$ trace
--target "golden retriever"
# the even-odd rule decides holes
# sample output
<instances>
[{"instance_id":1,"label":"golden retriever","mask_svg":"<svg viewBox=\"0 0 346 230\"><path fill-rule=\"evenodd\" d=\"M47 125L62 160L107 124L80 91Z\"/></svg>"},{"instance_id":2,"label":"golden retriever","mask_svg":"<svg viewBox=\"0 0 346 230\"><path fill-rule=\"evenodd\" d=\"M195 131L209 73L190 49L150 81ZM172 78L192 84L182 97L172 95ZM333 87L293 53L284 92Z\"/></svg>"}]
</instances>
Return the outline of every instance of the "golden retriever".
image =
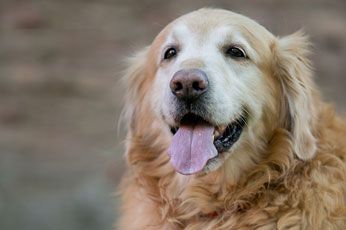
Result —
<instances>
[{"instance_id":1,"label":"golden retriever","mask_svg":"<svg viewBox=\"0 0 346 230\"><path fill-rule=\"evenodd\" d=\"M335 115L333 108L321 100L313 82L309 54L309 42L302 32L281 38L276 37L258 23L244 16L221 9L200 9L176 19L161 31L150 46L142 51L132 60L126 75L127 98L124 115L129 129L126 141L128 169L121 186L122 200L121 215L117 228L122 229L214 229L346 229L346 123Z\"/></svg>"}]
</instances>

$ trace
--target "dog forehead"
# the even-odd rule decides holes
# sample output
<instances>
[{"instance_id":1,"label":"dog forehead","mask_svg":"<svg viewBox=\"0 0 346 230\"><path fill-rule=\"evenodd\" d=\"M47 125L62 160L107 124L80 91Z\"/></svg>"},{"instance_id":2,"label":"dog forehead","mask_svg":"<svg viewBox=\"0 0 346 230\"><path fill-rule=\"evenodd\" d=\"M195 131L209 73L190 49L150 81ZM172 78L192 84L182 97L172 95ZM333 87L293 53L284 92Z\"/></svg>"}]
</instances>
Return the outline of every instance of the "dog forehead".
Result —
<instances>
[{"instance_id":1,"label":"dog forehead","mask_svg":"<svg viewBox=\"0 0 346 230\"><path fill-rule=\"evenodd\" d=\"M208 33L215 28L227 26L231 26L240 30L244 29L245 30L255 30L259 29L262 30L262 26L255 21L243 15L232 12L227 10L219 9L213 9L204 8L197 10L184 15L176 19L172 24L182 25L183 24L187 26L190 30L197 34L203 34Z\"/></svg>"},{"instance_id":2,"label":"dog forehead","mask_svg":"<svg viewBox=\"0 0 346 230\"><path fill-rule=\"evenodd\" d=\"M171 23L167 29L169 30L167 40L170 44L179 41L186 41L193 40L194 45L208 44L207 42L220 42L228 38L229 42L233 42L251 40L267 40L272 35L266 29L256 22L251 19L239 14L224 10L216 9L202 9L182 16Z\"/></svg>"},{"instance_id":3,"label":"dog forehead","mask_svg":"<svg viewBox=\"0 0 346 230\"><path fill-rule=\"evenodd\" d=\"M233 44L241 45L244 49L245 48L248 54L255 58L256 54L249 41L237 27L232 25L219 25L216 27L211 27L207 29L206 28L199 30L194 29L189 27L189 25L183 22L181 22L172 27L171 32L167 38L166 44L176 44L182 48L189 53L189 56L193 56L204 52L208 52L210 54L216 50L221 50L225 46Z\"/></svg>"},{"instance_id":4,"label":"dog forehead","mask_svg":"<svg viewBox=\"0 0 346 230\"><path fill-rule=\"evenodd\" d=\"M156 38L152 45L152 49L159 57L161 52L167 47L174 45L179 47L177 48L189 48L189 50L195 49L194 52L201 52L207 48L212 48L216 45L220 46L227 43L243 45L251 56L253 53L253 60L255 63L264 58L268 58L270 55L270 45L276 38L267 30L262 26L253 20L242 15L225 10L219 9L201 9L179 17L164 28Z\"/></svg>"},{"instance_id":5,"label":"dog forehead","mask_svg":"<svg viewBox=\"0 0 346 230\"><path fill-rule=\"evenodd\" d=\"M231 35L237 38L241 37L241 33L237 29L235 26L229 25L220 25L213 27L209 27L205 24L200 24L200 27L195 26L191 26L184 22L180 22L173 26L171 33L167 40L177 41L192 40L198 45L202 43L206 43L206 41L212 41L216 42L224 40L227 36Z\"/></svg>"}]
</instances>

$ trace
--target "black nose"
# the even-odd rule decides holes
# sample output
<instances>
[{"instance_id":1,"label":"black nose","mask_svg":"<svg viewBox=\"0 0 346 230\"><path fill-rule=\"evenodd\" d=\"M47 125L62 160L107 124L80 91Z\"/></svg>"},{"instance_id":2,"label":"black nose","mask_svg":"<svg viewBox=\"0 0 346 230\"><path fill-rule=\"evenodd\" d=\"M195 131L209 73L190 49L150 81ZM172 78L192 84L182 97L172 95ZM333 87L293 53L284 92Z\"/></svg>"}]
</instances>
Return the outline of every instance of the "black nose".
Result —
<instances>
[{"instance_id":1,"label":"black nose","mask_svg":"<svg viewBox=\"0 0 346 230\"><path fill-rule=\"evenodd\" d=\"M170 87L173 94L178 98L182 100L191 101L196 99L201 95L207 91L208 87L208 81L206 73L204 71L197 69L184 69L176 72L173 77L170 83Z\"/></svg>"}]
</instances>

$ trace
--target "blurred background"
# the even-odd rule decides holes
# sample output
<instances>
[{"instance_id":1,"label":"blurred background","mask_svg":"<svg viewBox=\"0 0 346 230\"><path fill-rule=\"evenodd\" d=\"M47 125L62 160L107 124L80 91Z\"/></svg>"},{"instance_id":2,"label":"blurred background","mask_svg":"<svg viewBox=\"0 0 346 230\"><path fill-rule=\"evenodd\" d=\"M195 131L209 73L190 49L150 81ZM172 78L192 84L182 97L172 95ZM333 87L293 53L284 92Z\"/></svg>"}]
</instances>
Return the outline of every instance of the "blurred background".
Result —
<instances>
[{"instance_id":1,"label":"blurred background","mask_svg":"<svg viewBox=\"0 0 346 230\"><path fill-rule=\"evenodd\" d=\"M219 7L242 13L258 21L275 34L282 36L289 34L303 27L310 36L314 44L314 52L312 56L316 72L316 79L325 99L337 105L339 113L346 110L346 75L346 0L289 0L285 1L267 0L212 1L212 0L177 1L93 0L0 0L0 229L5 230L30 229L37 230L73 230L110 229L117 218L118 197L112 195L124 170L123 149L122 141L125 133L123 128L117 128L124 90L119 84L119 79L124 68L123 60L141 47L149 44L157 33L170 21L180 15L204 6Z\"/></svg>"}]
</instances>

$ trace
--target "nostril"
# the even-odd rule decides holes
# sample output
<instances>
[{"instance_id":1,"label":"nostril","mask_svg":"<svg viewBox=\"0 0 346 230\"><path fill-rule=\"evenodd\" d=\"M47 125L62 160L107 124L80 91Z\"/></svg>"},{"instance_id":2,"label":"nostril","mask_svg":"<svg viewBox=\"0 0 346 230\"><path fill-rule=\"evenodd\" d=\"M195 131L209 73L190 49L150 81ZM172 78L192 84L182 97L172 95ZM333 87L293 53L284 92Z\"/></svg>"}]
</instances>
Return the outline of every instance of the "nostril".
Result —
<instances>
[{"instance_id":1,"label":"nostril","mask_svg":"<svg viewBox=\"0 0 346 230\"><path fill-rule=\"evenodd\" d=\"M192 84L192 88L197 91L204 90L205 88L202 83L198 81L194 81Z\"/></svg>"},{"instance_id":2,"label":"nostril","mask_svg":"<svg viewBox=\"0 0 346 230\"><path fill-rule=\"evenodd\" d=\"M192 82L192 90L197 91L198 91L202 92L206 90L207 86L207 81L202 80L204 79L198 79L200 80L196 80Z\"/></svg>"},{"instance_id":3,"label":"nostril","mask_svg":"<svg viewBox=\"0 0 346 230\"><path fill-rule=\"evenodd\" d=\"M201 89L199 87L199 83L196 81L195 80L192 84L192 88L196 90L197 90Z\"/></svg>"},{"instance_id":4,"label":"nostril","mask_svg":"<svg viewBox=\"0 0 346 230\"><path fill-rule=\"evenodd\" d=\"M183 84L180 82L176 82L175 84L174 91L179 91L183 89Z\"/></svg>"}]
</instances>

